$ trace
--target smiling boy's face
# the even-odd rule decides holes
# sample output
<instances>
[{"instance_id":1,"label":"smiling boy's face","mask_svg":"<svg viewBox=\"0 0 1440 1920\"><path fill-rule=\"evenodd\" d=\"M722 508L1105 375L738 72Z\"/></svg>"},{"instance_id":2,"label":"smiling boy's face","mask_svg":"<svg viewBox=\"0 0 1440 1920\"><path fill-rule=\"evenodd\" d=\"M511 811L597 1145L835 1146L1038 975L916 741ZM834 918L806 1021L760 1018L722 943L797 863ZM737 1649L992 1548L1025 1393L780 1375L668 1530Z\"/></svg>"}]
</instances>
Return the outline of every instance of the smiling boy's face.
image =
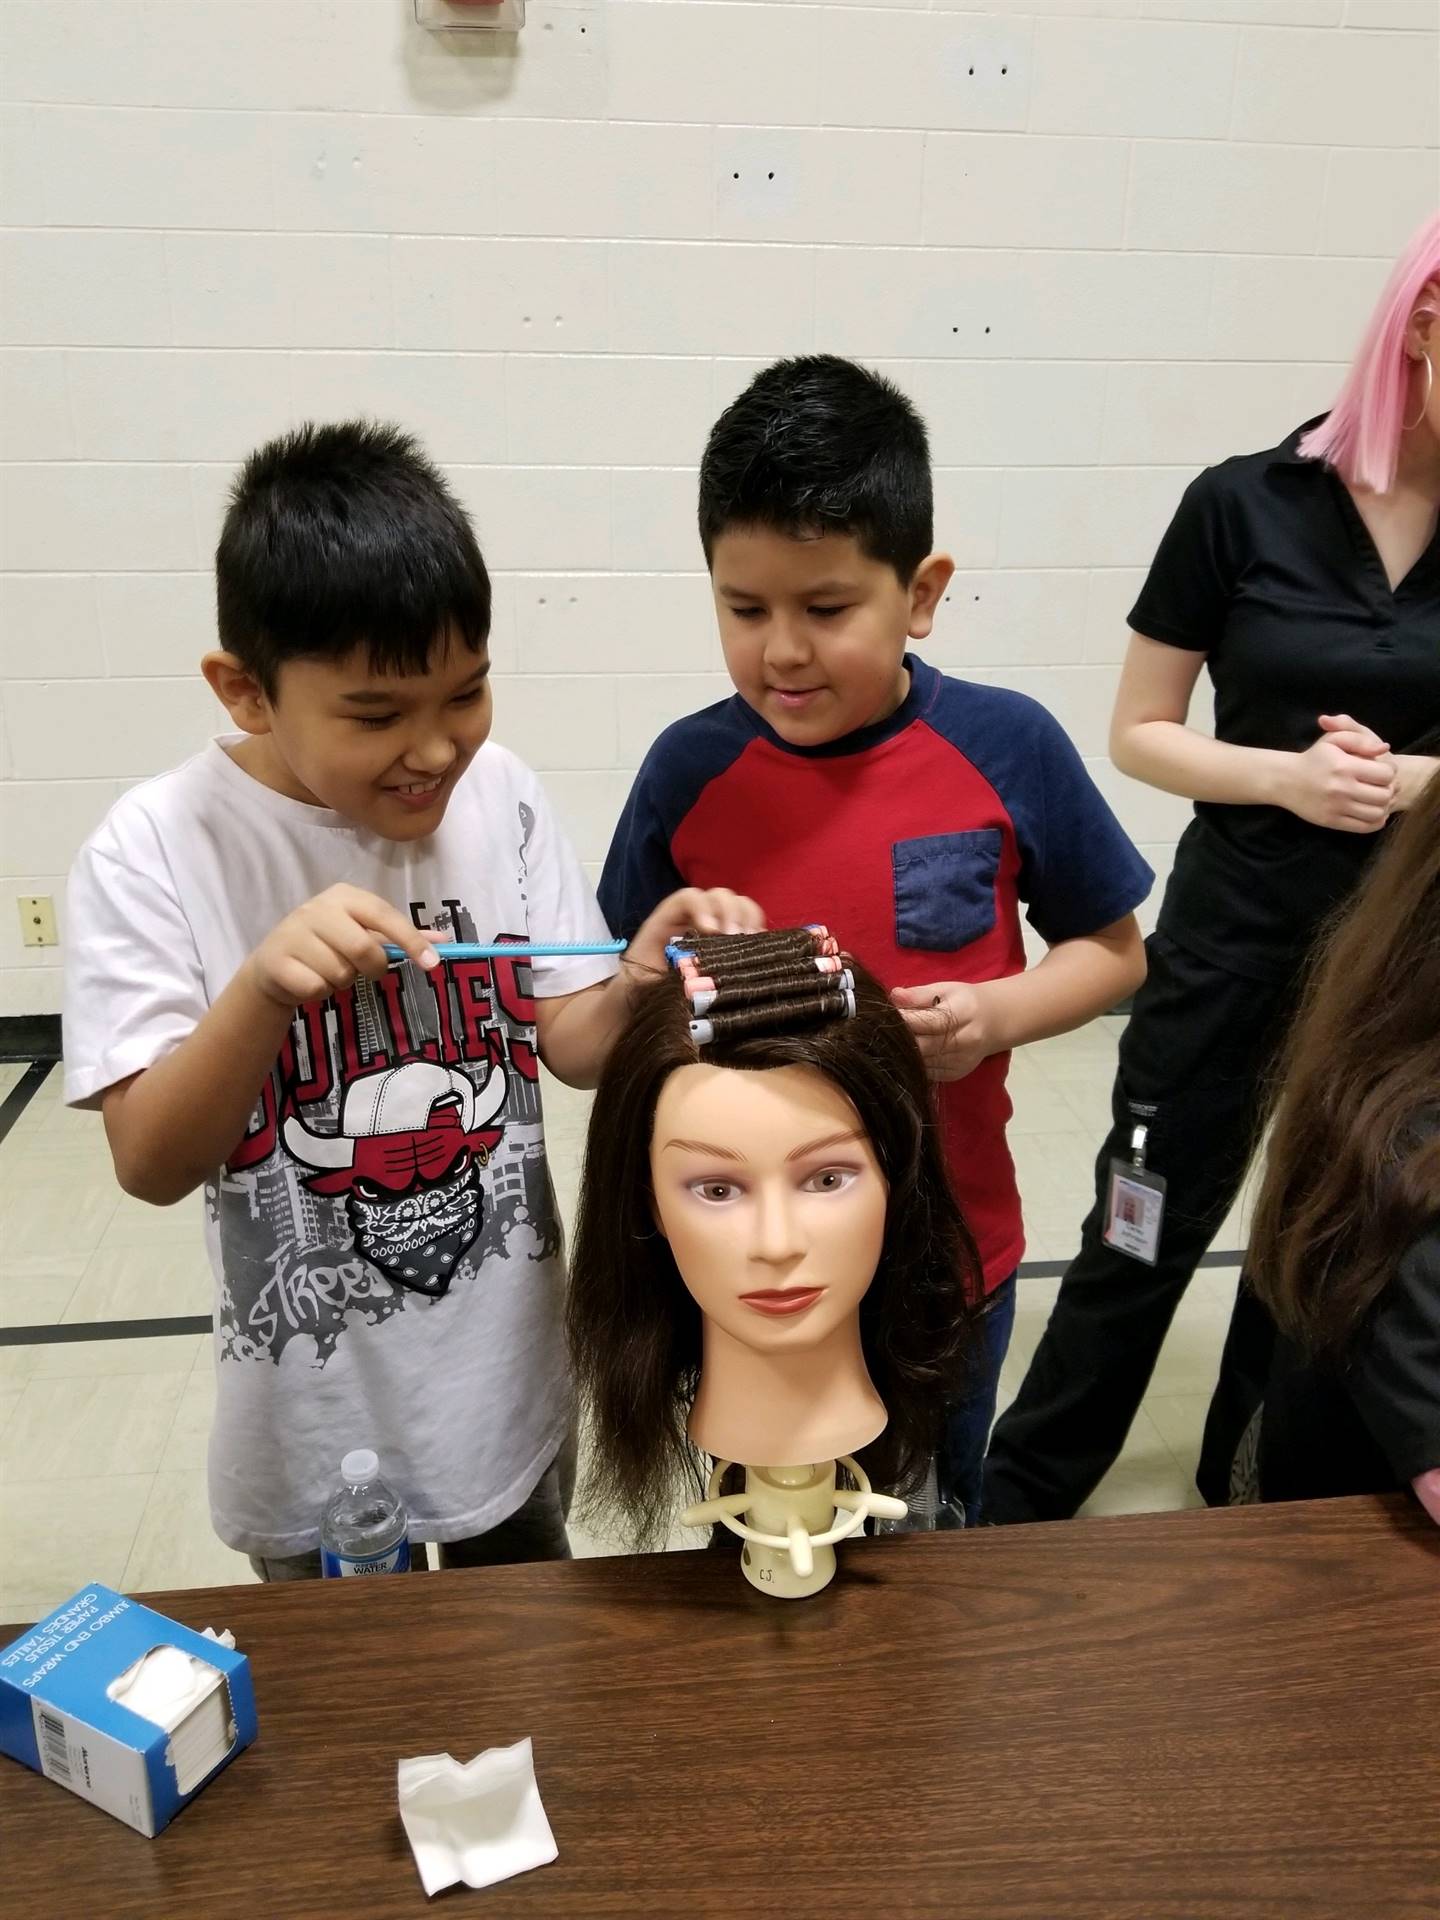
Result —
<instances>
[{"instance_id":1,"label":"smiling boy's face","mask_svg":"<svg viewBox=\"0 0 1440 1920\"><path fill-rule=\"evenodd\" d=\"M711 553L712 584L726 666L741 697L790 745L813 747L829 743L892 715L906 698L910 678L903 662L907 641L926 637L954 566L945 555L930 555L907 586L887 563L867 557L855 535L834 533L799 538L761 525L730 527L715 537Z\"/></svg>"},{"instance_id":2,"label":"smiling boy's face","mask_svg":"<svg viewBox=\"0 0 1440 1920\"><path fill-rule=\"evenodd\" d=\"M355 824L395 841L418 840L437 830L457 783L489 734L492 716L488 651L452 642L436 648L423 673L377 674L361 650L338 660L296 659L282 666L274 696L266 697L230 654L209 655L206 676L249 738L234 752L238 763L264 784L292 798L339 812Z\"/></svg>"}]
</instances>

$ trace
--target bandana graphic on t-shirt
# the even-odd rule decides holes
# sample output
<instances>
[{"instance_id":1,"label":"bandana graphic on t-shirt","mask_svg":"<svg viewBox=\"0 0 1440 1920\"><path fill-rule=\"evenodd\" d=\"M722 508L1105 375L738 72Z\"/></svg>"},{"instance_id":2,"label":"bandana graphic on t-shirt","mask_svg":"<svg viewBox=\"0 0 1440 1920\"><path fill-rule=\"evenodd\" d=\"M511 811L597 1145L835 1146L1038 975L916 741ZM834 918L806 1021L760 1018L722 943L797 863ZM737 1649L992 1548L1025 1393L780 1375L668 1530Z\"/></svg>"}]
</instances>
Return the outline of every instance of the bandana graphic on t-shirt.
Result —
<instances>
[{"instance_id":1,"label":"bandana graphic on t-shirt","mask_svg":"<svg viewBox=\"0 0 1440 1920\"><path fill-rule=\"evenodd\" d=\"M503 1067L494 1064L479 1091L467 1073L426 1060L412 1060L349 1080L342 1098L338 1131L316 1134L293 1114L281 1129L284 1143L294 1160L317 1170L306 1183L311 1193L344 1194L357 1249L399 1284L433 1296L447 1292L455 1259L477 1238L481 1217L480 1171L502 1134L485 1126L505 1105L506 1079Z\"/></svg>"},{"instance_id":2,"label":"bandana graphic on t-shirt","mask_svg":"<svg viewBox=\"0 0 1440 1920\"><path fill-rule=\"evenodd\" d=\"M352 1313L375 1325L408 1306L434 1311L454 1289L477 1285L487 1257L548 1259L560 1241L543 1153L533 1004L526 961L445 961L430 971L400 963L379 980L300 1008L245 1137L231 1155L211 1204L218 1211L225 1275L219 1328L222 1357L280 1359L291 1340L309 1337L317 1366L326 1365ZM478 939L472 918L457 899L432 912L424 902L411 903L414 923L463 942Z\"/></svg>"}]
</instances>

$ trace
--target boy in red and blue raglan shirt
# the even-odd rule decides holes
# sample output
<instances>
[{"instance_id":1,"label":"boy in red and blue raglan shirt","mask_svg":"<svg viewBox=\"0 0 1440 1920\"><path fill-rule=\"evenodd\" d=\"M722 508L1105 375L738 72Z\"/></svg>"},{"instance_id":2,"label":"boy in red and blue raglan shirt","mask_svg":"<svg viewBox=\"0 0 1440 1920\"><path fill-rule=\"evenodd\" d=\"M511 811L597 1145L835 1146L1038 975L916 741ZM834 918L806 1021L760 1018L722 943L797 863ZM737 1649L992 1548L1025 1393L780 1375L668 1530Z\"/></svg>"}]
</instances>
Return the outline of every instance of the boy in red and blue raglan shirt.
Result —
<instances>
[{"instance_id":1,"label":"boy in red and blue raglan shirt","mask_svg":"<svg viewBox=\"0 0 1440 1920\"><path fill-rule=\"evenodd\" d=\"M755 897L774 926L822 920L891 988L938 1084L938 1112L952 1181L982 1255L988 1299L984 1376L952 1411L939 1465L942 1494L979 1518L980 1471L1014 1313L1014 1278L1024 1248L1020 1201L1006 1137L1010 1049L1081 1026L1132 993L1145 974L1135 910L1154 880L1054 718L1023 694L944 676L907 651L907 640L928 637L954 563L932 549L932 489L926 428L910 402L889 382L841 358L817 356L781 361L758 375L712 429L701 466L699 520L734 697L672 724L652 746L637 776L607 858L598 897L613 931L626 935L679 886L725 886ZM1027 972L1019 915L1020 903L1050 951Z\"/></svg>"}]
</instances>

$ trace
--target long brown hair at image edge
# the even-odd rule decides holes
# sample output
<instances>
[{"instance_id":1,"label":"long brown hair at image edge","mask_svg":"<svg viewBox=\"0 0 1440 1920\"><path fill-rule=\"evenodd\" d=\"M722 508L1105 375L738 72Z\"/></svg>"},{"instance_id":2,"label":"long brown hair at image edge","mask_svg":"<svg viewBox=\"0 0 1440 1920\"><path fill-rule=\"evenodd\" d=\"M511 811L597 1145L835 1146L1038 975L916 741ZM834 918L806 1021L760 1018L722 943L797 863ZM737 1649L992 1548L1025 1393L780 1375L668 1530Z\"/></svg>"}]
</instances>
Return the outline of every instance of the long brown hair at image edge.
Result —
<instances>
[{"instance_id":1,"label":"long brown hair at image edge","mask_svg":"<svg viewBox=\"0 0 1440 1920\"><path fill-rule=\"evenodd\" d=\"M1319 946L1296 1020L1274 1071L1270 1105L1273 1122L1266 1170L1250 1241L1246 1276L1283 1331L1314 1352L1335 1352L1346 1344L1409 1247L1440 1213L1440 777L1434 777L1391 835L1363 886Z\"/></svg>"}]
</instances>

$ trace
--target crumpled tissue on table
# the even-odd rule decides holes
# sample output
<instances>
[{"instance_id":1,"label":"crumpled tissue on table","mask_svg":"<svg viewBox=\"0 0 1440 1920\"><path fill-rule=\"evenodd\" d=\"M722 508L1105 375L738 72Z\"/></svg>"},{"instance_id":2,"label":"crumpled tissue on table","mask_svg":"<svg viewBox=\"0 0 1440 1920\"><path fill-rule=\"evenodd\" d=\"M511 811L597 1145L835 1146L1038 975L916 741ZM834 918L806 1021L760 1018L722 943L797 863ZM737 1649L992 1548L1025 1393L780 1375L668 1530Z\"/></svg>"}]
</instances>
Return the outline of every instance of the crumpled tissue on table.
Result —
<instances>
[{"instance_id":1,"label":"crumpled tissue on table","mask_svg":"<svg viewBox=\"0 0 1440 1920\"><path fill-rule=\"evenodd\" d=\"M221 1763L235 1736L221 1671L214 1666L174 1646L164 1645L152 1648L106 1688L109 1698L171 1734L166 1756L176 1770L178 1791L183 1795L192 1791ZM232 1650L235 1638L227 1631L217 1634L207 1627L203 1635Z\"/></svg>"},{"instance_id":2,"label":"crumpled tissue on table","mask_svg":"<svg viewBox=\"0 0 1440 1920\"><path fill-rule=\"evenodd\" d=\"M551 1862L559 1855L534 1776L532 1741L528 1737L510 1747L486 1750L463 1766L447 1753L403 1759L397 1764L400 1813L427 1896L460 1881L473 1888L483 1887Z\"/></svg>"}]
</instances>

